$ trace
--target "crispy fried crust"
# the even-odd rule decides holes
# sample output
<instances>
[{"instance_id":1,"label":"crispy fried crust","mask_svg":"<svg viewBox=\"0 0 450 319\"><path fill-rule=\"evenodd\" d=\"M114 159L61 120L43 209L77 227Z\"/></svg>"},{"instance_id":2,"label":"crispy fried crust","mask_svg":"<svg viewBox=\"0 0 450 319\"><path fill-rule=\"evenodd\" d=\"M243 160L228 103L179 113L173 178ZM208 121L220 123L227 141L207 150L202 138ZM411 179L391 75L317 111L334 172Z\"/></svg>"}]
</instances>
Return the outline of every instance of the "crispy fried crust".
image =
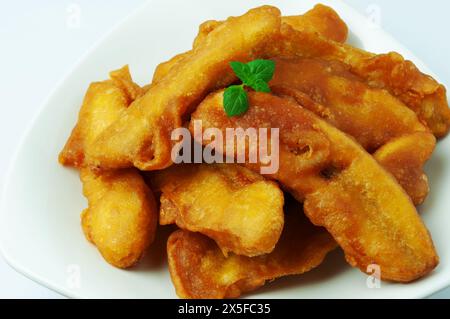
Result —
<instances>
[{"instance_id":1,"label":"crispy fried crust","mask_svg":"<svg viewBox=\"0 0 450 319\"><path fill-rule=\"evenodd\" d=\"M169 268L176 291L180 298L235 298L246 292L252 291L264 285L265 282L282 276L302 274L320 265L327 254L337 246L331 236L324 229L313 226L301 213L301 208L297 207L299 211L286 214L286 224L279 242L272 253L256 257L239 256L234 254L225 257L214 241L203 235L183 230L179 230L173 233L169 238L167 245Z\"/></svg>"},{"instance_id":2,"label":"crispy fried crust","mask_svg":"<svg viewBox=\"0 0 450 319\"><path fill-rule=\"evenodd\" d=\"M413 63L404 59L400 54L394 52L377 55L343 44L327 39L319 34L303 30L297 30L286 24L282 24L279 39L273 42L266 52L270 56L274 57L281 56L318 57L343 62L349 65L351 72L365 80L371 87L385 89L398 98L416 113L420 119L426 123L436 137L442 137L447 133L450 127L450 111L447 100L445 87L426 74L421 73Z\"/></svg>"},{"instance_id":3,"label":"crispy fried crust","mask_svg":"<svg viewBox=\"0 0 450 319\"><path fill-rule=\"evenodd\" d=\"M156 229L157 215L157 208L153 195L139 174L135 169L128 169L105 172L97 174L88 169L82 169L80 175L83 185L83 193L88 200L88 208L82 212L82 226L87 239L96 245L101 254L107 262L118 268L127 268L136 264L154 238Z\"/></svg>"},{"instance_id":4,"label":"crispy fried crust","mask_svg":"<svg viewBox=\"0 0 450 319\"><path fill-rule=\"evenodd\" d=\"M180 228L195 232L200 232L215 240L224 254L231 252L241 255L254 256L270 253L274 248L282 232L284 220L283 210L284 196L278 185L271 181L267 181L261 176L246 168L232 164L202 164L198 165L175 165L165 170L152 172L150 177L154 191L161 191L160 224L164 225L176 223Z\"/></svg>"},{"instance_id":5,"label":"crispy fried crust","mask_svg":"<svg viewBox=\"0 0 450 319\"><path fill-rule=\"evenodd\" d=\"M167 167L172 164L171 155L171 150L174 143L170 137L172 130L181 126L184 119L210 90L216 86L230 70L228 62L235 60L244 61L249 61L260 55L259 48L271 41L278 31L280 26L280 13L278 9L268 6L264 6L252 10L240 17L232 17L209 34L206 41L193 50L193 54L183 59L175 65L161 81L150 87L146 94L134 102L123 115L104 132L99 137L95 142L92 151L88 153L90 165L105 168L120 168L134 166L144 170L153 170Z\"/></svg>"},{"instance_id":6,"label":"crispy fried crust","mask_svg":"<svg viewBox=\"0 0 450 319\"><path fill-rule=\"evenodd\" d=\"M350 264L358 267L365 272L370 264L378 264L381 268L382 279L404 282L412 281L430 272L439 262L430 236L408 196L391 175L386 172L360 145L343 133L301 107L292 100L261 93L249 93L250 107L246 114L240 117L227 117L222 106L223 92L218 92L205 99L192 116L192 120L202 120L203 128L217 127L223 130L230 127L276 127L280 129L279 171L271 176L283 184L297 199L305 202L305 213L316 226L325 226L343 249ZM250 168L259 170L260 165L247 164Z\"/></svg>"},{"instance_id":7,"label":"crispy fried crust","mask_svg":"<svg viewBox=\"0 0 450 319\"><path fill-rule=\"evenodd\" d=\"M59 155L59 162L64 165L80 168L86 166L85 159L85 154L86 150L103 130L120 117L121 113L125 110L132 101L143 94L143 90L136 84L132 80L127 65L122 68L111 72L109 80L90 84L79 112L77 123L63 149Z\"/></svg>"},{"instance_id":8,"label":"crispy fried crust","mask_svg":"<svg viewBox=\"0 0 450 319\"><path fill-rule=\"evenodd\" d=\"M373 153L381 148L385 149L375 154L376 159L394 175L416 205L421 204L428 194L428 186L427 179L423 171L423 166L433 152L435 145L435 139L427 127L418 120L417 115L399 100L384 90L371 88L361 79L350 72L345 64L335 61L328 61L320 59L298 58L289 59L275 58L276 70L274 77L270 83L272 89L276 94L291 96L300 104L344 132L354 137L368 152Z\"/></svg>"},{"instance_id":9,"label":"crispy fried crust","mask_svg":"<svg viewBox=\"0 0 450 319\"><path fill-rule=\"evenodd\" d=\"M110 73L111 80L91 84L86 95L80 111L77 124L59 157L62 164L79 168L84 194L88 200L88 208L82 212L82 225L87 239L96 245L106 261L119 268L126 268L135 264L143 254L145 250L153 240L155 234L157 221L157 209L153 195L146 185L139 172L135 169L95 172L85 167L85 153L97 136L108 126L117 119L133 100L143 94L143 90L133 82L129 73L128 66Z\"/></svg>"},{"instance_id":10,"label":"crispy fried crust","mask_svg":"<svg viewBox=\"0 0 450 319\"><path fill-rule=\"evenodd\" d=\"M373 154L374 158L385 168L392 173L399 183L406 191L416 205L421 204L429 193L428 179L423 170L423 165L431 156L435 146L436 140L432 134L425 132L417 132L412 134L401 136L384 145Z\"/></svg>"},{"instance_id":11,"label":"crispy fried crust","mask_svg":"<svg viewBox=\"0 0 450 319\"><path fill-rule=\"evenodd\" d=\"M321 4L320 3L303 15L289 16L282 17L282 22L287 24L297 30L305 30L311 32L315 32L323 36L328 39L338 42L344 43L347 39L348 35L348 28L346 24L332 8Z\"/></svg>"},{"instance_id":12,"label":"crispy fried crust","mask_svg":"<svg viewBox=\"0 0 450 319\"><path fill-rule=\"evenodd\" d=\"M298 30L305 30L318 33L329 39L339 42L345 42L348 35L348 28L346 24L332 8L319 4L312 9L302 15L288 16L282 17L282 22L286 23ZM187 56L192 54L192 50L187 52L179 54L169 60L158 65L154 73L152 83L154 84L158 82L166 75L173 66ZM207 36L215 29L223 23L223 21L209 20L200 25L198 33L193 44L193 48L198 47L201 43L205 41ZM216 86L220 89L220 84ZM232 74L230 79L233 79Z\"/></svg>"}]
</instances>

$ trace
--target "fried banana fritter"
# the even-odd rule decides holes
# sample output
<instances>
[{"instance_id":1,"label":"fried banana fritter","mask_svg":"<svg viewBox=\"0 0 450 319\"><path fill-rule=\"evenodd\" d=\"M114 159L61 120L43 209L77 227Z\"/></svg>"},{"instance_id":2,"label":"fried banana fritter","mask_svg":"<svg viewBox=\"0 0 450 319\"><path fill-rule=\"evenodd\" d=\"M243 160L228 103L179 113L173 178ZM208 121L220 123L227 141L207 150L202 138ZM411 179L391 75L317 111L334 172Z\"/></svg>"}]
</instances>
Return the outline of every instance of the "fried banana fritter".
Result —
<instances>
[{"instance_id":1,"label":"fried banana fritter","mask_svg":"<svg viewBox=\"0 0 450 319\"><path fill-rule=\"evenodd\" d=\"M298 30L305 30L318 33L329 39L339 42L345 42L348 35L348 28L346 24L332 8L319 4L312 9L302 15L290 16L281 17L282 22L286 23ZM158 65L154 73L152 83L157 83L166 75L173 66L187 56L192 54L192 50L187 52L179 54L169 60ZM201 24L196 38L194 39L193 48L198 47L206 38L211 32L223 23L223 21L210 20ZM233 74L231 74L231 81L234 79ZM220 88L219 84L216 88Z\"/></svg>"},{"instance_id":2,"label":"fried banana fritter","mask_svg":"<svg viewBox=\"0 0 450 319\"><path fill-rule=\"evenodd\" d=\"M86 166L85 159L86 148L90 147L99 134L105 130L108 126L119 118L121 114L133 100L137 98L143 94L143 90L136 84L132 81L128 66L126 66L110 73L110 80L99 82L95 82L90 85L84 98L83 103L80 109L77 123L63 149L59 155L59 162L63 165L80 168Z\"/></svg>"},{"instance_id":3,"label":"fried banana fritter","mask_svg":"<svg viewBox=\"0 0 450 319\"><path fill-rule=\"evenodd\" d=\"M80 111L77 124L59 157L60 164L81 168L80 173L84 194L87 198L89 207L82 214L82 224L86 237L95 244L105 259L111 264L120 268L126 268L135 264L153 240L156 229L157 217L157 209L153 195L145 183L138 170L134 169L96 172L86 167L85 158L86 151L101 132L113 122L118 119L132 101L143 94L143 90L131 80L128 67L110 73L111 80L91 84L87 92Z\"/></svg>"},{"instance_id":4,"label":"fried banana fritter","mask_svg":"<svg viewBox=\"0 0 450 319\"><path fill-rule=\"evenodd\" d=\"M283 210L284 196L277 184L271 181L267 181L260 175L246 168L233 164L194 164L190 165L175 165L166 170L151 172L152 190L161 191L160 224L164 225L176 223L180 228L195 232L199 232L215 240L224 254L231 252L241 255L254 256L270 253L274 248L282 232L284 220Z\"/></svg>"},{"instance_id":5,"label":"fried banana fritter","mask_svg":"<svg viewBox=\"0 0 450 319\"><path fill-rule=\"evenodd\" d=\"M209 34L205 42L194 49L193 53L176 64L162 80L149 88L145 95L135 101L121 116L96 139L91 152L88 152L90 166L99 166L103 168L121 168L134 166L144 170L162 169L171 165L171 148L176 143L171 140L171 133L174 128L181 127L183 121L195 107L229 72L229 62L234 60L243 61L249 61L260 55L259 48L263 47L275 37L280 27L280 13L278 9L270 6L264 6L252 10L240 17L232 17Z\"/></svg>"},{"instance_id":6,"label":"fried banana fritter","mask_svg":"<svg viewBox=\"0 0 450 319\"><path fill-rule=\"evenodd\" d=\"M408 282L423 276L436 267L438 260L431 237L408 196L391 175L386 172L360 145L343 133L299 105L291 99L277 97L269 94L249 92L250 107L245 115L238 117L227 117L223 108L223 91L211 95L203 101L192 116L192 120L202 120L203 129L214 127L222 130L225 136L225 129L239 127L246 129L250 127L263 128L270 127L279 129L279 171L270 177L279 181L300 201L304 201L305 213L315 225L325 227L343 249L348 262L366 272L369 265L376 264L380 266L382 279L403 282ZM254 164L246 163L248 167L259 171L261 163ZM216 150L224 154L225 146ZM211 141L204 140L205 145ZM232 157L236 154L225 154Z\"/></svg>"},{"instance_id":7,"label":"fried banana fritter","mask_svg":"<svg viewBox=\"0 0 450 319\"><path fill-rule=\"evenodd\" d=\"M357 75L374 88L385 89L404 103L416 113L420 119L426 123L436 137L442 137L447 134L450 127L450 111L447 100L445 87L428 75L424 74L410 61L405 60L400 54L394 52L377 55L355 48L349 45L336 42L328 39L316 33L305 30L296 30L284 22L281 27L279 39L275 40L267 50L267 54L272 57L285 56L295 56L307 58L318 57L331 60L336 60L348 64L351 72Z\"/></svg>"},{"instance_id":8,"label":"fried banana fritter","mask_svg":"<svg viewBox=\"0 0 450 319\"><path fill-rule=\"evenodd\" d=\"M376 160L386 169L391 172L416 205L422 204L429 192L428 179L423 169L423 165L428 161L431 156L436 144L436 138L427 132L418 132L398 137L392 140L377 150L373 155Z\"/></svg>"},{"instance_id":9,"label":"fried banana fritter","mask_svg":"<svg viewBox=\"0 0 450 319\"><path fill-rule=\"evenodd\" d=\"M373 153L378 162L394 175L416 205L421 204L427 196L429 189L426 175L423 171L423 167L435 148L435 138L426 126L419 121L416 114L400 101L384 90L371 88L361 79L350 72L345 64L335 61L328 61L320 59L298 58L289 59L283 58L275 58L276 72L270 84L275 93L292 97L300 104L342 131L354 137L368 152ZM377 152L381 148L385 149Z\"/></svg>"},{"instance_id":10,"label":"fried banana fritter","mask_svg":"<svg viewBox=\"0 0 450 319\"><path fill-rule=\"evenodd\" d=\"M269 254L256 257L249 257L232 254L226 257L214 241L201 234L182 230L175 231L169 238L167 245L169 268L176 291L180 298L235 298L246 292L252 291L264 285L268 281L284 276L302 274L320 265L328 253L336 248L337 244L324 229L313 226L301 212L301 208L297 202L297 211L286 213L286 223L280 239L273 252Z\"/></svg>"},{"instance_id":11,"label":"fried banana fritter","mask_svg":"<svg viewBox=\"0 0 450 319\"><path fill-rule=\"evenodd\" d=\"M135 169L131 168L97 174L88 169L81 169L80 177L83 183L83 193L88 200L88 208L82 212L82 226L87 239L97 246L104 259L115 267L126 268L133 266L141 257L155 236L157 216L156 211L156 204L153 196L143 179Z\"/></svg>"}]
</instances>

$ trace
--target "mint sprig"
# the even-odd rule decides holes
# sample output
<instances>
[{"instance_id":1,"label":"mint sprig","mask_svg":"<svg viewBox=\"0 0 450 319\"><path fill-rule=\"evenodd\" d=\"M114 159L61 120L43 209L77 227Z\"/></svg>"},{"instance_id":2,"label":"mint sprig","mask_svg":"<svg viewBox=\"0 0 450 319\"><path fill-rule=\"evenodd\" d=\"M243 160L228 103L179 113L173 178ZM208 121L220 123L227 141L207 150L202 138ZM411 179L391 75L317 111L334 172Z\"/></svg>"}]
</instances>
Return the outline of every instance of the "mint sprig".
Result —
<instances>
[{"instance_id":1,"label":"mint sprig","mask_svg":"<svg viewBox=\"0 0 450 319\"><path fill-rule=\"evenodd\" d=\"M254 60L248 63L236 62L230 62L230 65L237 77L242 81L242 85L234 85L227 88L224 93L223 99L223 103L226 114L230 117L244 114L248 109L249 106L247 93L244 87L248 87L258 92L263 92L267 93L271 92L268 83L272 78L275 70L275 61L259 59L258 60Z\"/></svg>"}]
</instances>

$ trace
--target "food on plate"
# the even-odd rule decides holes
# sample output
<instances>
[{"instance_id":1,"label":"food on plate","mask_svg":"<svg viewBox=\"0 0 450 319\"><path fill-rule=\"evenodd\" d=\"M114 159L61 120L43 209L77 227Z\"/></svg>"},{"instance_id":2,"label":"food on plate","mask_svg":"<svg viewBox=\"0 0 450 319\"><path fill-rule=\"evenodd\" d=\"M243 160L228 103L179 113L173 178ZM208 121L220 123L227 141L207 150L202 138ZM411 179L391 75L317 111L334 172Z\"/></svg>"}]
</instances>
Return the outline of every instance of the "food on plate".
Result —
<instances>
[{"instance_id":1,"label":"food on plate","mask_svg":"<svg viewBox=\"0 0 450 319\"><path fill-rule=\"evenodd\" d=\"M348 65L350 71L365 81L372 87L386 90L399 99L415 112L421 120L427 124L436 137L442 137L447 134L450 127L450 111L446 95L446 88L430 76L423 73L410 61L405 60L400 54L394 52L376 55L351 46L330 40L316 33L303 30L297 30L286 24L282 24L278 39L270 44L271 48L267 48L267 54L274 57L281 56L312 58L320 58L342 62Z\"/></svg>"},{"instance_id":2,"label":"food on plate","mask_svg":"<svg viewBox=\"0 0 450 319\"><path fill-rule=\"evenodd\" d=\"M332 8L319 4L312 9L302 15L288 16L282 17L282 21L290 25L294 28L300 30L306 30L318 33L329 39L340 42L345 42L348 35L348 28L346 24ZM169 60L158 65L153 76L152 83L157 83L164 77L173 66L187 56L192 54L193 50L179 54ZM193 46L194 49L204 42L209 33L211 32L224 22L222 21L210 20L201 24L196 38L195 38Z\"/></svg>"},{"instance_id":3,"label":"food on plate","mask_svg":"<svg viewBox=\"0 0 450 319\"><path fill-rule=\"evenodd\" d=\"M340 245L349 264L370 275L376 265L382 280L407 283L419 279L432 271L440 261L431 238L414 205L422 204L430 190L423 167L433 153L438 138L445 136L450 128L450 116L445 87L397 53L373 54L344 43L349 31L346 24L332 8L319 4L305 14L284 16L274 6L262 6L223 21L210 20L201 24L191 50L177 55L157 66L152 82L142 87L134 82L127 67L111 72L109 80L90 84L81 108L77 123L59 157L60 164L78 168L88 206L82 213L82 227L87 239L96 245L106 261L119 268L128 268L137 263L155 237L157 222L177 228L166 241L170 274L177 293L182 298L232 298L257 289L269 281L286 275L299 275L319 266L330 251Z\"/></svg>"},{"instance_id":4,"label":"food on plate","mask_svg":"<svg viewBox=\"0 0 450 319\"><path fill-rule=\"evenodd\" d=\"M143 90L136 84L132 81L128 66L126 66L110 73L110 80L99 82L95 82L90 85L84 98L82 106L80 110L77 123L63 149L59 156L59 162L64 165L76 167L80 168L86 166L85 159L86 149L90 147L99 134L109 126L113 122L118 119L131 102L143 94Z\"/></svg>"},{"instance_id":5,"label":"food on plate","mask_svg":"<svg viewBox=\"0 0 450 319\"><path fill-rule=\"evenodd\" d=\"M301 206L297 204L290 204L286 216L286 223L280 239L274 251L269 254L255 257L249 257L232 254L225 256L215 242L204 235L183 230L176 231L169 237L167 245L169 268L176 291L180 298L235 298L246 292L252 291L262 286L268 281L284 276L302 274L320 265L328 253L337 247L336 243L328 233L323 229L312 225L301 212Z\"/></svg>"},{"instance_id":6,"label":"food on plate","mask_svg":"<svg viewBox=\"0 0 450 319\"><path fill-rule=\"evenodd\" d=\"M82 212L82 226L87 239L95 245L107 262L118 268L129 268L137 263L153 240L155 235L157 218L156 211L156 205L153 195L141 176L133 168L107 172L97 174L86 168L81 169L80 177L83 184L83 193L88 200L88 208Z\"/></svg>"},{"instance_id":7,"label":"food on plate","mask_svg":"<svg viewBox=\"0 0 450 319\"><path fill-rule=\"evenodd\" d=\"M419 121L416 114L396 98L390 95L387 91L370 87L358 77L352 74L345 64L335 61L330 61L314 58L275 58L276 70L270 85L273 91L278 94L292 97L300 104L342 131L354 137L368 152L373 153L375 158L394 175L416 205L421 204L427 196L429 190L427 177L423 171L423 166L433 152L435 145L435 138L426 126Z\"/></svg>"},{"instance_id":8,"label":"food on plate","mask_svg":"<svg viewBox=\"0 0 450 319\"><path fill-rule=\"evenodd\" d=\"M282 23L285 23L297 30L304 30L312 32L316 32L329 39L339 42L345 42L348 36L348 28L346 24L332 8L321 4L318 4L312 9L301 15L283 16L281 19ZM210 20L201 24L197 36L194 40L193 48L197 47L201 42L205 40L208 34L224 22L222 21Z\"/></svg>"},{"instance_id":9,"label":"food on plate","mask_svg":"<svg viewBox=\"0 0 450 319\"><path fill-rule=\"evenodd\" d=\"M249 11L242 16L230 18L224 23L209 34L206 41L193 50L193 54L177 63L161 81L151 86L145 94L130 105L126 112L100 135L94 143L92 150L88 152L89 161L91 166L98 166L104 169L113 168L121 168L134 166L142 170L152 170L165 168L172 164L171 155L171 149L174 144L170 137L172 130L182 126L182 121L208 93L210 89L216 86L229 72L229 61L237 60L248 61L258 56L259 48L272 41L279 29L280 21L280 13L278 9L268 6L263 6ZM226 85L231 83L222 83Z\"/></svg>"},{"instance_id":10,"label":"food on plate","mask_svg":"<svg viewBox=\"0 0 450 319\"><path fill-rule=\"evenodd\" d=\"M153 190L161 192L160 225L176 224L183 229L204 234L215 240L218 246L225 255L229 252L247 256L255 256L270 253L274 248L282 232L284 220L283 210L284 196L277 184L271 181L266 181L262 176L236 164L189 164L185 165L175 165L165 170L152 172L150 176Z\"/></svg>"},{"instance_id":11,"label":"food on plate","mask_svg":"<svg viewBox=\"0 0 450 319\"><path fill-rule=\"evenodd\" d=\"M156 203L152 193L145 183L139 171L133 168L129 169L97 172L85 167L85 153L97 136L109 125L119 117L132 101L143 94L142 89L132 81L127 66L110 73L111 79L106 81L91 84L84 99L79 115L78 121L69 139L59 157L60 162L65 165L79 168L84 194L88 200L88 208L82 212L82 225L87 239L96 245L100 252L107 261L118 268L127 268L133 265L138 261L152 241L155 235L157 219L157 212Z\"/></svg>"},{"instance_id":12,"label":"food on plate","mask_svg":"<svg viewBox=\"0 0 450 319\"><path fill-rule=\"evenodd\" d=\"M425 199L429 191L428 179L423 170L423 165L431 156L436 143L435 137L426 132L417 132L415 133L401 136L394 139L377 150L373 155L376 160L385 168L392 173L399 183L405 190L411 198L415 204L421 204Z\"/></svg>"},{"instance_id":13,"label":"food on plate","mask_svg":"<svg viewBox=\"0 0 450 319\"><path fill-rule=\"evenodd\" d=\"M393 178L360 145L343 133L288 98L282 98L266 93L248 92L250 107L242 117L228 117L223 110L223 90L212 94L201 103L193 114L191 121L202 120L203 129L218 128L224 132L227 128L278 127L280 132L279 141L279 171L271 176L282 184L300 201L304 201L305 213L316 226L325 226L344 251L348 262L366 273L368 265L375 264L381 266L381 278L394 281L408 282L421 277L436 267L438 260L431 238L409 197ZM232 154L226 153L225 142L215 150L228 156L235 156L236 148ZM249 168L259 171L261 163L246 163ZM210 141L204 138L203 142L206 146ZM253 150L247 147L248 153Z\"/></svg>"}]
</instances>

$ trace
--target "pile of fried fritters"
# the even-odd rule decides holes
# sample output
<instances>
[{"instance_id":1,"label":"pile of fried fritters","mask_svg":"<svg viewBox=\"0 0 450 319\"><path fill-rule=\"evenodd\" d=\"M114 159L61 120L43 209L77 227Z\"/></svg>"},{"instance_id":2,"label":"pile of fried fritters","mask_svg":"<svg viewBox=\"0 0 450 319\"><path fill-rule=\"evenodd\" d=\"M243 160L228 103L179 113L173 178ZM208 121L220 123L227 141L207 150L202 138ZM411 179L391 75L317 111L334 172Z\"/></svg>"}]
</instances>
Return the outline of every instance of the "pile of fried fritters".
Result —
<instances>
[{"instance_id":1,"label":"pile of fried fritters","mask_svg":"<svg viewBox=\"0 0 450 319\"><path fill-rule=\"evenodd\" d=\"M411 282L431 272L439 262L432 240L415 207L424 201L429 191L428 182L422 168L435 149L436 138L444 137L450 128L450 112L444 87L397 53L373 54L345 44L348 32L347 26L331 8L319 4L303 15L282 17L277 8L270 6L259 7L225 21L207 21L201 25L192 50L178 55L157 67L151 84L141 87L133 82L127 67L111 72L109 80L92 83L87 92L75 127L59 158L61 164L78 168L89 207L82 212L82 226L87 239L95 245L108 263L120 268L128 268L136 264L154 240L157 225L174 224L178 227L167 240L168 265L177 294L183 298L222 298L237 297L281 276L302 274L320 265L327 253L340 246L349 264L367 273L370 265L379 265L383 281ZM279 170L271 175L259 175L262 163L226 164L173 164L171 132L176 128L191 127L194 120L201 120L204 130L211 128L279 128ZM276 65L274 77L270 82L271 94L248 90L249 110L241 116L228 117L223 108L223 89L238 81L230 66L231 61L249 62L256 59L272 59Z\"/></svg>"}]
</instances>

